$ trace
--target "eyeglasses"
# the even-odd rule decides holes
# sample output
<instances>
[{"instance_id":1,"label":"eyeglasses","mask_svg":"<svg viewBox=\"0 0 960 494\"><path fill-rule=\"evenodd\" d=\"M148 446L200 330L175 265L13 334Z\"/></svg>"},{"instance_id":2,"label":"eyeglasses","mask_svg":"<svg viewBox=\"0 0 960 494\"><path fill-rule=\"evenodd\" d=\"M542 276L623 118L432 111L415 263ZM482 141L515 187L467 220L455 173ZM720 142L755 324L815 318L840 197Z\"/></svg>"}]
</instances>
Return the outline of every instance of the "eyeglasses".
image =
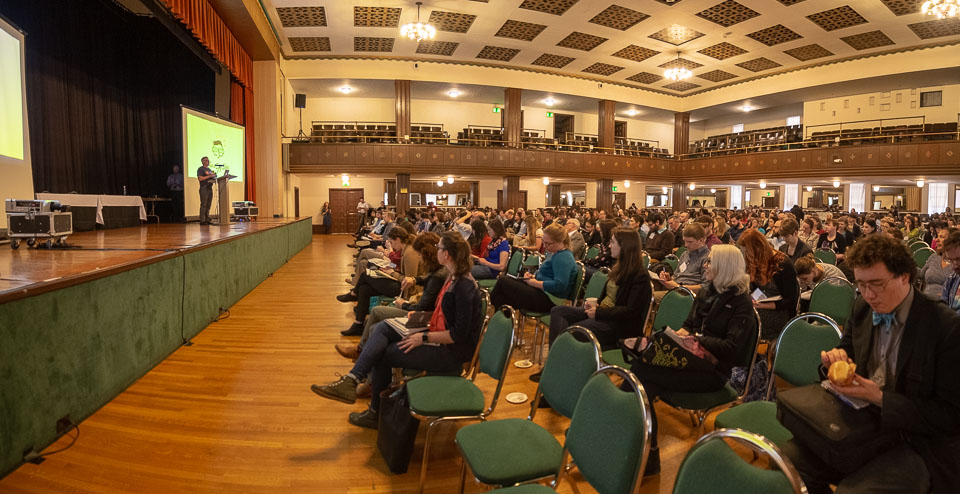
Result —
<instances>
[{"instance_id":1,"label":"eyeglasses","mask_svg":"<svg viewBox=\"0 0 960 494\"><path fill-rule=\"evenodd\" d=\"M439 252L439 250L446 250L444 246L441 244L436 244L436 248L437 248Z\"/></svg>"},{"instance_id":2,"label":"eyeglasses","mask_svg":"<svg viewBox=\"0 0 960 494\"><path fill-rule=\"evenodd\" d=\"M864 282L858 281L855 283L858 289L862 293L868 291L877 296L882 295L889 283L899 276L895 276L885 281L876 281Z\"/></svg>"}]
</instances>

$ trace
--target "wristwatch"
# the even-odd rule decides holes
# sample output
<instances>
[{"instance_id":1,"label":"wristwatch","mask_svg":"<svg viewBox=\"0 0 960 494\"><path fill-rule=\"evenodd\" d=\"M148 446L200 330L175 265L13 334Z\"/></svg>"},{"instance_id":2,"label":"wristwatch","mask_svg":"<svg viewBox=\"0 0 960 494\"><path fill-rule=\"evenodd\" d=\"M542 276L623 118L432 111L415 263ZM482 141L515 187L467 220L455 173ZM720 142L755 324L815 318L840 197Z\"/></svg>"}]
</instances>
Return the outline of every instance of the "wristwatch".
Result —
<instances>
[{"instance_id":1,"label":"wristwatch","mask_svg":"<svg viewBox=\"0 0 960 494\"><path fill-rule=\"evenodd\" d=\"M428 343L429 341L428 336L428 332L424 332L423 334L422 332L422 343Z\"/></svg>"}]
</instances>

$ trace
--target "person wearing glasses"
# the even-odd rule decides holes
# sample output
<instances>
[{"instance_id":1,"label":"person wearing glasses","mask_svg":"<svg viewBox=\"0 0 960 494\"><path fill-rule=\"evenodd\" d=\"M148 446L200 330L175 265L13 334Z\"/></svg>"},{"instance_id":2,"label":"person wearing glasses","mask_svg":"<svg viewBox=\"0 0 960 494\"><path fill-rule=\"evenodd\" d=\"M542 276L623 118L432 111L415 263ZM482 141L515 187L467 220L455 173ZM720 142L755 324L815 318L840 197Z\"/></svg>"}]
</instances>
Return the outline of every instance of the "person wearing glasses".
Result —
<instances>
[{"instance_id":1,"label":"person wearing glasses","mask_svg":"<svg viewBox=\"0 0 960 494\"><path fill-rule=\"evenodd\" d=\"M371 403L366 410L349 414L348 421L355 426L377 429L380 400L380 392L386 389L391 381L393 368L424 370L430 372L451 372L462 368L463 364L471 359L478 342L484 316L481 312L480 292L475 281L470 274L471 265L470 246L457 231L445 232L437 246L437 259L449 274L437 297L427 331L413 333L404 337L385 321L375 325L353 368L338 380L325 385L311 385L311 391L324 398L351 404L356 403L358 382L369 376L371 391Z\"/></svg>"},{"instance_id":2,"label":"person wearing glasses","mask_svg":"<svg viewBox=\"0 0 960 494\"><path fill-rule=\"evenodd\" d=\"M531 311L547 313L556 305L551 296L561 299L568 298L572 287L576 280L577 268L575 259L570 250L570 238L563 226L555 223L543 229L542 243L548 255L533 277L528 271L523 278L500 277L491 294L491 304L497 308L508 304L516 310L526 309Z\"/></svg>"},{"instance_id":3,"label":"person wearing glasses","mask_svg":"<svg viewBox=\"0 0 960 494\"><path fill-rule=\"evenodd\" d=\"M896 433L897 439L888 447L871 451L875 456L852 473L843 474L794 438L780 447L792 461L812 494L831 492L829 484L837 485L836 492L888 492L909 493L960 492L960 476L956 473L960 460L960 382L957 378L957 363L960 359L960 316L943 305L913 289L917 268L906 246L888 236L872 235L855 244L847 251L846 264L853 269L860 296L855 302L838 347L821 353L821 361L825 369L838 360L856 363L856 374L850 386L834 386L839 393L869 402L880 416L883 429ZM952 253L960 263L960 236L956 236Z\"/></svg>"},{"instance_id":4,"label":"person wearing glasses","mask_svg":"<svg viewBox=\"0 0 960 494\"><path fill-rule=\"evenodd\" d=\"M942 255L952 266L954 272L945 280L941 294L941 300L945 303L953 310L960 314L960 232L954 228L950 228L953 230L942 242Z\"/></svg>"}]
</instances>

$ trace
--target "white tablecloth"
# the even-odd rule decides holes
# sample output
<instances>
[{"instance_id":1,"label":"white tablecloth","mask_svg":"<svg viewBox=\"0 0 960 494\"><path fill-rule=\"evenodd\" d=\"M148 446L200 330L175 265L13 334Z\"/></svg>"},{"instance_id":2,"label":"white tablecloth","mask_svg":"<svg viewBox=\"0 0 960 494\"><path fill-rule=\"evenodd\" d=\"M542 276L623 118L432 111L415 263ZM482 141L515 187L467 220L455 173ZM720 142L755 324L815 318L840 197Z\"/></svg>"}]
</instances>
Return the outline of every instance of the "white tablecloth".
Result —
<instances>
[{"instance_id":1,"label":"white tablecloth","mask_svg":"<svg viewBox=\"0 0 960 494\"><path fill-rule=\"evenodd\" d=\"M141 196L104 195L82 194L66 194L38 193L36 195L38 200L51 200L58 201L64 205L83 207L96 207L96 223L103 224L102 209L105 206L135 206L139 208L140 221L147 221L147 217Z\"/></svg>"}]
</instances>

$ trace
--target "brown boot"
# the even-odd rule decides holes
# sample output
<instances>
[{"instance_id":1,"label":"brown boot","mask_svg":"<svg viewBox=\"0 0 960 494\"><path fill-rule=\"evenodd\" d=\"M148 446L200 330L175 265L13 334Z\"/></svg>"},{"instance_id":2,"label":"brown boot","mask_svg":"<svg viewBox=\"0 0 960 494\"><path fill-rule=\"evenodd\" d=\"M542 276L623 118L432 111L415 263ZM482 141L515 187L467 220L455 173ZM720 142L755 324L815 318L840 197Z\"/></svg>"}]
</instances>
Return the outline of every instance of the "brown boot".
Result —
<instances>
[{"instance_id":1,"label":"brown boot","mask_svg":"<svg viewBox=\"0 0 960 494\"><path fill-rule=\"evenodd\" d=\"M347 359L352 359L350 360L356 361L359 355L359 345L355 344L347 343L339 343L334 346L338 354Z\"/></svg>"},{"instance_id":2,"label":"brown boot","mask_svg":"<svg viewBox=\"0 0 960 494\"><path fill-rule=\"evenodd\" d=\"M356 394L357 398L370 398L372 394L372 388L368 382L361 382L357 387Z\"/></svg>"}]
</instances>

